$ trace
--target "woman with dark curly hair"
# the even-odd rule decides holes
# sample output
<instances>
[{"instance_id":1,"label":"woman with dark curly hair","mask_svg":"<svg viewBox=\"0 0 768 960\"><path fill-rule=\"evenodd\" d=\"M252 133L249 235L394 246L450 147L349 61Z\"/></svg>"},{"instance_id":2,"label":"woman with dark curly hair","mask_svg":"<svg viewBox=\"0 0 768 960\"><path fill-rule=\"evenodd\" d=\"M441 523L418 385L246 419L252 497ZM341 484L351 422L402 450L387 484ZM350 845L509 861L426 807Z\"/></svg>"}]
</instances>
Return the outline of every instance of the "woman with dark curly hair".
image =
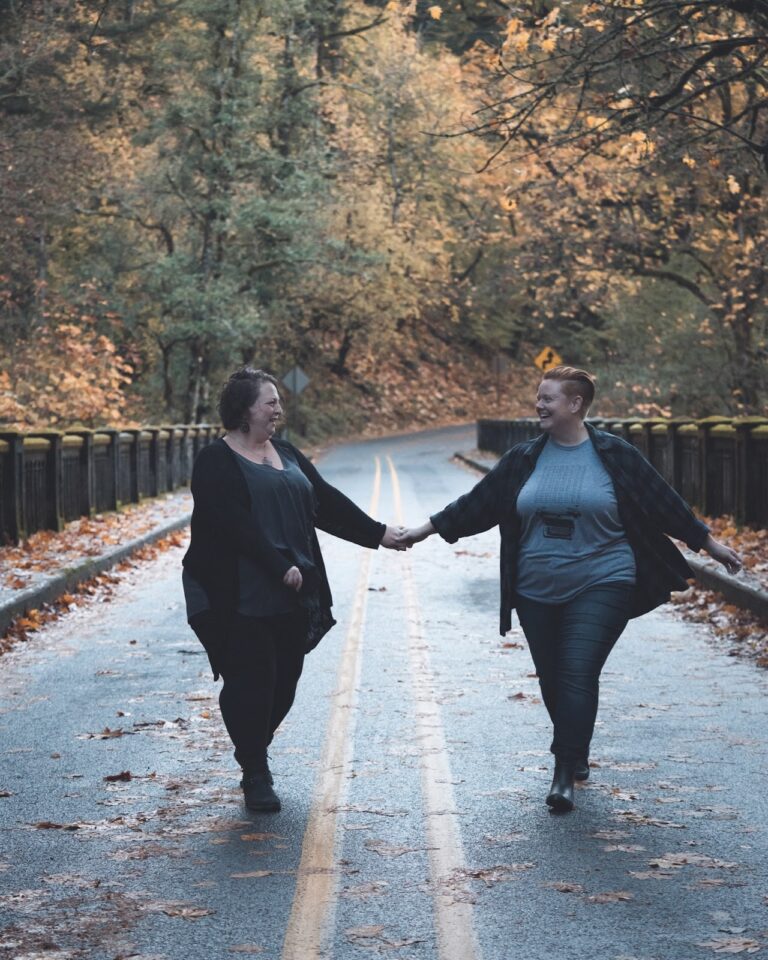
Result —
<instances>
[{"instance_id":1,"label":"woman with dark curly hair","mask_svg":"<svg viewBox=\"0 0 768 960\"><path fill-rule=\"evenodd\" d=\"M218 408L226 434L201 450L194 463L191 486L194 502L191 526L191 543L182 563L188 621L207 651L215 679L223 677L219 706L243 773L241 784L248 809L270 813L281 808L267 760L267 749L278 726L291 708L306 654L333 625L330 590L316 533L316 527L359 545L403 550L395 530L370 518L347 497L325 481L310 461L294 446L274 435L282 410L276 380L264 371L245 367L232 374L222 391Z\"/></svg>"}]
</instances>

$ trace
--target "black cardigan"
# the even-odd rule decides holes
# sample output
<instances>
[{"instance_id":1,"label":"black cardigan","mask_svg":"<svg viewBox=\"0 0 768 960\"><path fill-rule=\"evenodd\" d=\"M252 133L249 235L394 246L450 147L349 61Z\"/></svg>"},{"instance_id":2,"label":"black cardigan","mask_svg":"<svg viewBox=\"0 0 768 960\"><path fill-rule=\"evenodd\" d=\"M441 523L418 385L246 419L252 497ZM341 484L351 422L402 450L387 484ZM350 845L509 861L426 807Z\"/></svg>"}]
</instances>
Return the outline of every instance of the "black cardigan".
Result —
<instances>
[{"instance_id":1,"label":"black cardigan","mask_svg":"<svg viewBox=\"0 0 768 960\"><path fill-rule=\"evenodd\" d=\"M247 485L234 453L223 439L218 439L200 450L193 467L191 486L194 502L191 524L191 544L183 560L184 567L205 589L213 612L220 618L226 618L236 610L238 583L237 558L240 553L262 565L279 583L294 561L269 542L251 514L251 500ZM386 525L373 520L342 493L324 480L313 464L296 448L283 439L271 438L278 453L292 455L313 487L316 503L315 527L364 547L378 548L386 529ZM332 597L316 533L313 537L313 552L319 580L320 605L330 609Z\"/></svg>"}]
</instances>

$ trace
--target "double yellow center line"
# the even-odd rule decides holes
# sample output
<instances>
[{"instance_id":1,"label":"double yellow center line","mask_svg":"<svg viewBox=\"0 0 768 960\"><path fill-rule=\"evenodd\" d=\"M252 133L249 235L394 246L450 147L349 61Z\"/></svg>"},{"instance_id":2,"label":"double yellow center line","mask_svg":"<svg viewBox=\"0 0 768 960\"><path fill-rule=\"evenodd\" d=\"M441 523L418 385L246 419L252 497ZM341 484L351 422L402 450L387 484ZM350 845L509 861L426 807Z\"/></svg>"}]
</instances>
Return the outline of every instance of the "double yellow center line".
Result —
<instances>
[{"instance_id":1,"label":"double yellow center line","mask_svg":"<svg viewBox=\"0 0 768 960\"><path fill-rule=\"evenodd\" d=\"M333 955L330 939L339 887L338 856L338 809L343 805L354 734L355 711L361 666L365 616L372 552L364 551L338 676L337 691L329 718L317 784L303 844L294 898L283 945L282 960L326 960ZM423 635L410 554L401 557L407 624L408 656L417 729L415 741L421 745L421 780L439 960L479 960L480 956L475 936L472 904L455 898L455 892L448 883L465 865L454 801L449 760L429 654ZM398 474L391 458L387 456L396 520L403 523L402 499ZM377 456L369 514L376 515L381 491L381 463Z\"/></svg>"}]
</instances>

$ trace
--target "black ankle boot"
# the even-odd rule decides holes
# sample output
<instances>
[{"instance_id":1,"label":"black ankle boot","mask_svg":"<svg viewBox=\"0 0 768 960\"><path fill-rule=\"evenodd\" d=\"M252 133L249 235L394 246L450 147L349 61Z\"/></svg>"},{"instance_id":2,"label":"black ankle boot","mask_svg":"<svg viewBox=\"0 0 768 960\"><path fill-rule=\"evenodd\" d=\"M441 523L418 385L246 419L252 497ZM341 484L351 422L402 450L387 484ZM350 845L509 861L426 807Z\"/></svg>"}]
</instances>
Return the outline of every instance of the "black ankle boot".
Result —
<instances>
[{"instance_id":1,"label":"black ankle boot","mask_svg":"<svg viewBox=\"0 0 768 960\"><path fill-rule=\"evenodd\" d=\"M589 779L590 773L590 769L588 761L579 761L574 768L574 779L577 781L585 781Z\"/></svg>"},{"instance_id":2,"label":"black ankle boot","mask_svg":"<svg viewBox=\"0 0 768 960\"><path fill-rule=\"evenodd\" d=\"M556 761L553 779L550 791L546 798L546 802L553 812L568 812L574 809L574 771L572 766L568 766Z\"/></svg>"},{"instance_id":3,"label":"black ankle boot","mask_svg":"<svg viewBox=\"0 0 768 960\"><path fill-rule=\"evenodd\" d=\"M274 791L270 779L269 773L262 771L255 772L243 771L243 776L240 784L243 790L246 808L255 812L276 812L280 810L281 806L279 798Z\"/></svg>"}]
</instances>

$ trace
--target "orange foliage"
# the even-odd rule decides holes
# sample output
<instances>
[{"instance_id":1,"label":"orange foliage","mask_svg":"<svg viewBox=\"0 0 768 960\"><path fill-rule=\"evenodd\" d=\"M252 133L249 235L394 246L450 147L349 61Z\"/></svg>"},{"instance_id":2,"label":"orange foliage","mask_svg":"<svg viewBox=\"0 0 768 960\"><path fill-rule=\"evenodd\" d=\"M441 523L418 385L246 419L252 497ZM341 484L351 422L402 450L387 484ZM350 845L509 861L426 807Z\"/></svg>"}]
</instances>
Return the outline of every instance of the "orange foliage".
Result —
<instances>
[{"instance_id":1,"label":"orange foliage","mask_svg":"<svg viewBox=\"0 0 768 960\"><path fill-rule=\"evenodd\" d=\"M29 336L14 343L0 345L0 422L20 429L37 428L64 428L76 423L91 427L122 422L126 401L122 388L130 381L131 367L125 362L108 336L97 331L94 318L66 309L54 314L46 313L42 325L33 328Z\"/></svg>"}]
</instances>

